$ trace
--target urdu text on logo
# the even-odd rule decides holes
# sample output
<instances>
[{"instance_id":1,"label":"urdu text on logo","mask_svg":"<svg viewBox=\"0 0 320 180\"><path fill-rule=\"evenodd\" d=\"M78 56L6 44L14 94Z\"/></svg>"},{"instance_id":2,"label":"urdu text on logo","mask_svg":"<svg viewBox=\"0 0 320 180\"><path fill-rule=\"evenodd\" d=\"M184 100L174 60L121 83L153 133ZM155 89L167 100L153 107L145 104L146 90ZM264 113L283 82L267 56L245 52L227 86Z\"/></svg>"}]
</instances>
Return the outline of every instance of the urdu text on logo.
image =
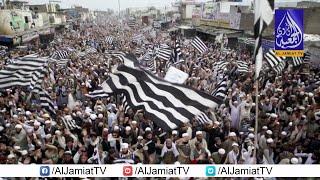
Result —
<instances>
[{"instance_id":1,"label":"urdu text on logo","mask_svg":"<svg viewBox=\"0 0 320 180\"><path fill-rule=\"evenodd\" d=\"M215 176L216 174L216 167L214 166L206 166L206 176Z\"/></svg>"},{"instance_id":2,"label":"urdu text on logo","mask_svg":"<svg viewBox=\"0 0 320 180\"><path fill-rule=\"evenodd\" d=\"M50 167L48 166L41 166L40 169L40 176L49 176L50 174Z\"/></svg>"}]
</instances>

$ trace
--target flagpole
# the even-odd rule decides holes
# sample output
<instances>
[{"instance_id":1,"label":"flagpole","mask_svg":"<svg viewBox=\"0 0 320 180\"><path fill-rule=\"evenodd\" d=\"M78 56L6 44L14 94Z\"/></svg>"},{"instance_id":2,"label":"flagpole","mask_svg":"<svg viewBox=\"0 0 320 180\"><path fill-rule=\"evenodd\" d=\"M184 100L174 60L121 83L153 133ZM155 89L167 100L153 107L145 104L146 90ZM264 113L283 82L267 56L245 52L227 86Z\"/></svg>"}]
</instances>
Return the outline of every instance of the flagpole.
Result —
<instances>
[{"instance_id":1,"label":"flagpole","mask_svg":"<svg viewBox=\"0 0 320 180\"><path fill-rule=\"evenodd\" d=\"M258 135L258 119L259 109L258 105L259 99L258 100L259 96L258 98L259 92L259 81L257 77L255 80L255 87L256 85L255 94L256 94L255 97L255 125L254 131L255 137L254 142L255 140L254 145L254 150L253 155L255 158L255 164L257 164L257 156L258 138L257 139Z\"/></svg>"}]
</instances>

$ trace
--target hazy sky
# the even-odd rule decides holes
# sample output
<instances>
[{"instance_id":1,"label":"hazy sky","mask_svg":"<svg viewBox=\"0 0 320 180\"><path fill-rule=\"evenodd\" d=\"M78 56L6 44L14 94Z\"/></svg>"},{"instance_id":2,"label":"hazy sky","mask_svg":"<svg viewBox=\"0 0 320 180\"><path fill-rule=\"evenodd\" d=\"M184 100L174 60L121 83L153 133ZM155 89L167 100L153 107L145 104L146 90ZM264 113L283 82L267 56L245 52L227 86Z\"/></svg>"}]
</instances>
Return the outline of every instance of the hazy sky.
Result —
<instances>
[{"instance_id":1,"label":"hazy sky","mask_svg":"<svg viewBox=\"0 0 320 180\"><path fill-rule=\"evenodd\" d=\"M118 10L118 0L53 0L56 1L61 1L60 5L64 8L66 7L70 7L74 5L81 5L81 6L95 10L95 9L104 10L108 9ZM121 10L122 10L129 7L147 7L149 6L162 7L170 5L173 2L175 2L175 0L119 0L120 2L120 6ZM48 3L50 1L48 0L30 0L28 1L32 4Z\"/></svg>"}]
</instances>

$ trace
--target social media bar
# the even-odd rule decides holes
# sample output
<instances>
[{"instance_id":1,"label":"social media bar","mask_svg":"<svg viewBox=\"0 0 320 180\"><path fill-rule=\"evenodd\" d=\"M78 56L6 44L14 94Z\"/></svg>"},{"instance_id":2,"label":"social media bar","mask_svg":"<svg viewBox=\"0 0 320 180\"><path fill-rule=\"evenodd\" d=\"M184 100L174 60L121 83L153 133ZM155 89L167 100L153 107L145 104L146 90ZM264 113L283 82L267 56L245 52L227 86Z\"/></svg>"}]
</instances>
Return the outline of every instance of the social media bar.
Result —
<instances>
[{"instance_id":1,"label":"social media bar","mask_svg":"<svg viewBox=\"0 0 320 180\"><path fill-rule=\"evenodd\" d=\"M0 177L88 177L86 178L93 177L320 177L320 165L141 165L119 164L114 165L0 165ZM18 169L19 173L16 173Z\"/></svg>"}]
</instances>

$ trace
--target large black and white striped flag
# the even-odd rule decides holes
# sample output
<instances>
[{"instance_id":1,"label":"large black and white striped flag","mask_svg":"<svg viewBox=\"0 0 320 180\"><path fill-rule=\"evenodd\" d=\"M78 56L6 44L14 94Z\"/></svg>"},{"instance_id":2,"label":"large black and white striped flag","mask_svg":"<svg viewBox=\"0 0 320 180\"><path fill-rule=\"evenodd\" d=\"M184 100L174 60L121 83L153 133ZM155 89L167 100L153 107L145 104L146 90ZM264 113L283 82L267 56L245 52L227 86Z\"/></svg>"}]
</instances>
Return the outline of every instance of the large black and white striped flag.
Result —
<instances>
[{"instance_id":1,"label":"large black and white striped flag","mask_svg":"<svg viewBox=\"0 0 320 180\"><path fill-rule=\"evenodd\" d=\"M249 71L249 64L247 62L243 61L236 61L237 67L237 71L241 73L248 73Z\"/></svg>"},{"instance_id":2,"label":"large black and white striped flag","mask_svg":"<svg viewBox=\"0 0 320 180\"><path fill-rule=\"evenodd\" d=\"M40 84L36 84L38 85L31 91L34 93L38 94L40 99L40 106L48 112L51 116L51 117L55 117L56 114L54 106L54 103L51 98L49 94L45 89L41 88Z\"/></svg>"},{"instance_id":3,"label":"large black and white striped flag","mask_svg":"<svg viewBox=\"0 0 320 180\"><path fill-rule=\"evenodd\" d=\"M211 121L204 112L207 109L216 107L222 101L217 98L200 91L191 89L191 88L181 85L170 83L159 78L143 70L122 65L117 68L117 71L114 72L102 87L107 93L109 89L110 92L123 93L126 97L126 99L130 106L136 108L145 110L147 116L148 116L160 127L166 130L178 128L182 124L188 122L194 118L200 123L210 123Z\"/></svg>"},{"instance_id":4,"label":"large black and white striped flag","mask_svg":"<svg viewBox=\"0 0 320 180\"><path fill-rule=\"evenodd\" d=\"M272 69L274 70L278 65L283 64L284 60L285 62L285 57L280 57L276 56L275 51L272 49L270 49L265 55L265 60L266 58L267 62L271 68Z\"/></svg>"},{"instance_id":5,"label":"large black and white striped flag","mask_svg":"<svg viewBox=\"0 0 320 180\"><path fill-rule=\"evenodd\" d=\"M201 54L207 51L208 49L208 48L202 40L197 36L192 40L192 41L191 43L193 47L197 49Z\"/></svg>"},{"instance_id":6,"label":"large black and white striped flag","mask_svg":"<svg viewBox=\"0 0 320 180\"><path fill-rule=\"evenodd\" d=\"M48 59L46 58L24 58L26 57L22 58L16 59L14 63L6 65L4 69L0 70L0 89L13 88L11 87L18 86L29 87L34 88L37 83L42 81L45 76L47 72L47 63Z\"/></svg>"},{"instance_id":7,"label":"large black and white striped flag","mask_svg":"<svg viewBox=\"0 0 320 180\"><path fill-rule=\"evenodd\" d=\"M217 84L215 88L212 92L211 95L212 95L223 100L227 97L227 92L228 94L227 87L228 87L227 80L224 78L221 82Z\"/></svg>"},{"instance_id":8,"label":"large black and white striped flag","mask_svg":"<svg viewBox=\"0 0 320 180\"><path fill-rule=\"evenodd\" d=\"M254 3L254 11L255 15L254 22L254 34L255 42L254 57L256 62L255 63L256 69L255 67L256 73L255 71L256 78L255 76L256 80L259 76L260 71L262 66L263 53L261 45L262 39L262 34L268 25L272 22L273 18L274 4L274 0L255 0Z\"/></svg>"},{"instance_id":9,"label":"large black and white striped flag","mask_svg":"<svg viewBox=\"0 0 320 180\"><path fill-rule=\"evenodd\" d=\"M157 53L157 57L160 59L167 61L169 61L171 58L173 54L172 53L172 49L168 48L160 48Z\"/></svg>"},{"instance_id":10,"label":"large black and white striped flag","mask_svg":"<svg viewBox=\"0 0 320 180\"><path fill-rule=\"evenodd\" d=\"M295 67L299 66L303 64L303 60L305 60L301 57L293 57L289 59L291 60L294 67Z\"/></svg>"}]
</instances>

